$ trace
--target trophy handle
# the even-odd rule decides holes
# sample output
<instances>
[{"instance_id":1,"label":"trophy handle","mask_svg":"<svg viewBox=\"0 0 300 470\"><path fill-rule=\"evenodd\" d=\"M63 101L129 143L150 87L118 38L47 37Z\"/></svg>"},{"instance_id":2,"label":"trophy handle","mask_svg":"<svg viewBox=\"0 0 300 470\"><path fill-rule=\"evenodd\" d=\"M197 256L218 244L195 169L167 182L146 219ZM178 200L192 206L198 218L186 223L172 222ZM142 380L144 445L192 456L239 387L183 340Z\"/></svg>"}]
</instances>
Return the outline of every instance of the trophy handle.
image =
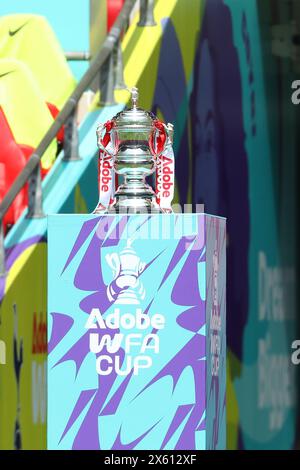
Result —
<instances>
[{"instance_id":1,"label":"trophy handle","mask_svg":"<svg viewBox=\"0 0 300 470\"><path fill-rule=\"evenodd\" d=\"M111 142L111 131L113 128L113 121L108 121L104 124L100 123L97 127L96 133L97 137L97 144L99 149L103 152L114 158L117 152L113 153L107 149L107 145Z\"/></svg>"},{"instance_id":2,"label":"trophy handle","mask_svg":"<svg viewBox=\"0 0 300 470\"><path fill-rule=\"evenodd\" d=\"M170 123L166 124L158 120L154 122L155 130L150 140L150 147L152 152L156 159L160 157L173 142L174 126ZM158 134L159 143L156 144L157 150L155 148L155 143L154 145L155 137L155 133L159 133Z\"/></svg>"},{"instance_id":3,"label":"trophy handle","mask_svg":"<svg viewBox=\"0 0 300 470\"><path fill-rule=\"evenodd\" d=\"M144 270L146 266L146 263L144 262L140 262L139 268L138 271L140 275Z\"/></svg>"},{"instance_id":4,"label":"trophy handle","mask_svg":"<svg viewBox=\"0 0 300 470\"><path fill-rule=\"evenodd\" d=\"M120 262L117 253L113 253L111 254L107 254L106 256L106 260L108 264L113 270L115 279L117 278L120 271Z\"/></svg>"}]
</instances>

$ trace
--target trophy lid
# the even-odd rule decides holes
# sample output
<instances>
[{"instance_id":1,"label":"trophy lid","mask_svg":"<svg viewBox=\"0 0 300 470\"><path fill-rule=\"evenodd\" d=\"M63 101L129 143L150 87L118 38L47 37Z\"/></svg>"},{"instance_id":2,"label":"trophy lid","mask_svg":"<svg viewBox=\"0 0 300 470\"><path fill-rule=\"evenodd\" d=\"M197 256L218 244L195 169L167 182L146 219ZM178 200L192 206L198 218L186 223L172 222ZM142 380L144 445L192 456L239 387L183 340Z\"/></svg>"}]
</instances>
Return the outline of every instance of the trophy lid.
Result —
<instances>
[{"instance_id":1,"label":"trophy lid","mask_svg":"<svg viewBox=\"0 0 300 470\"><path fill-rule=\"evenodd\" d=\"M140 130L151 130L153 126L153 122L157 119L155 115L151 112L146 111L138 107L138 99L139 95L137 87L132 87L131 92L132 108L127 108L116 115L113 119L115 126L116 130L124 130L129 128L134 131L135 129Z\"/></svg>"}]
</instances>

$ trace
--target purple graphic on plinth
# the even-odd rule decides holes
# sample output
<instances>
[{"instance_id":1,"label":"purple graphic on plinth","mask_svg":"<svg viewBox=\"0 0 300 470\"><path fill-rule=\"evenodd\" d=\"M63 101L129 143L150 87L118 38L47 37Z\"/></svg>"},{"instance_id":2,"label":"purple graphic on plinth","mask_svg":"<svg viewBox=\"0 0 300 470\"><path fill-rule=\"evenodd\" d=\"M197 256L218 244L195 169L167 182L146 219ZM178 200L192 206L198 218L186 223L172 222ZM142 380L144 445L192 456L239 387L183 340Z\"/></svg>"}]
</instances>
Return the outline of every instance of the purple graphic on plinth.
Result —
<instances>
[{"instance_id":1,"label":"purple graphic on plinth","mask_svg":"<svg viewBox=\"0 0 300 470\"><path fill-rule=\"evenodd\" d=\"M49 271L51 275L49 295L49 325L50 351L48 369L48 447L52 449L204 449L225 447L225 282L225 220L203 215L170 215L168 221L172 229L169 237L146 238L139 235L152 225L164 225L164 216L104 216L96 220L95 216L72 217L72 223L66 223L63 216L49 217ZM112 236L116 226L122 227L117 236ZM219 316L216 320L213 314L216 307ZM62 397L58 390L65 390Z\"/></svg>"}]
</instances>

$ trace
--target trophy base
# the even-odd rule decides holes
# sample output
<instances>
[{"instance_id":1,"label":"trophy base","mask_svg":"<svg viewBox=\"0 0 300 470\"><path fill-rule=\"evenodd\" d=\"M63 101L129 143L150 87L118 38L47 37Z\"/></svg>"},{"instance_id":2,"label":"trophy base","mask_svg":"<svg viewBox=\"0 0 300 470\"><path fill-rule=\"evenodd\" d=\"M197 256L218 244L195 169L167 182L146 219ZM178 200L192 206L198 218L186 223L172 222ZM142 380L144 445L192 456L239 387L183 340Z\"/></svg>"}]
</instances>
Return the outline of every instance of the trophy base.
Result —
<instances>
[{"instance_id":1,"label":"trophy base","mask_svg":"<svg viewBox=\"0 0 300 470\"><path fill-rule=\"evenodd\" d=\"M156 201L155 194L151 187L148 185L143 183L135 186L134 190L126 185L121 185L115 195L115 200L113 204L109 207L108 212L109 214L118 213L141 214L146 213L156 214L163 213Z\"/></svg>"},{"instance_id":2,"label":"trophy base","mask_svg":"<svg viewBox=\"0 0 300 470\"><path fill-rule=\"evenodd\" d=\"M141 201L140 199L133 198L127 199L129 198L123 198L125 199L115 201L115 204L111 205L108 210L108 214L112 214L116 213L117 214L121 213L130 214L158 214L163 213L159 207L155 202L151 201L147 204L146 200ZM140 203L143 202L143 204Z\"/></svg>"},{"instance_id":3,"label":"trophy base","mask_svg":"<svg viewBox=\"0 0 300 470\"><path fill-rule=\"evenodd\" d=\"M109 207L105 207L103 204L99 203L93 212L93 214L117 214L121 213L130 214L158 214L168 212L160 208L156 201L156 196L151 187L143 182L135 182L134 188L126 184L120 186L115 195L114 202L109 205Z\"/></svg>"}]
</instances>

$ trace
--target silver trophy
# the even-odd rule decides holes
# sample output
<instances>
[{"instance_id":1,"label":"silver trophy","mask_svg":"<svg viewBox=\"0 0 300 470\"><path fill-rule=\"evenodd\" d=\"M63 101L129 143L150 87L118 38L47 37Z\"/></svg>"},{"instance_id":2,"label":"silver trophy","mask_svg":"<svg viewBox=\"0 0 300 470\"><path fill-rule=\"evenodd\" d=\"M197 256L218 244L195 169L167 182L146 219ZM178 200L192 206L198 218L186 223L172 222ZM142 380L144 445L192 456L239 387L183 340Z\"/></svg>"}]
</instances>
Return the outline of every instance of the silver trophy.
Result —
<instances>
[{"instance_id":1,"label":"silver trophy","mask_svg":"<svg viewBox=\"0 0 300 470\"><path fill-rule=\"evenodd\" d=\"M113 271L114 280L107 287L107 293L108 299L116 304L120 304L124 305L129 304L139 304L145 297L145 289L139 278L140 274L144 271L147 263L142 262L140 258L132 247L132 243L130 239L127 242L127 246L121 251L120 256L118 253L114 253L106 255L106 261Z\"/></svg>"},{"instance_id":2,"label":"silver trophy","mask_svg":"<svg viewBox=\"0 0 300 470\"><path fill-rule=\"evenodd\" d=\"M131 90L132 96L132 107L117 114L112 120L98 126L97 131L97 140L100 151L99 160L99 204L93 213L151 213L172 212L171 205L174 192L174 155L172 147L173 131L173 124L167 125L157 119L154 114L139 108L137 104L138 98L138 91L136 87ZM155 172L155 192L145 179Z\"/></svg>"}]
</instances>

